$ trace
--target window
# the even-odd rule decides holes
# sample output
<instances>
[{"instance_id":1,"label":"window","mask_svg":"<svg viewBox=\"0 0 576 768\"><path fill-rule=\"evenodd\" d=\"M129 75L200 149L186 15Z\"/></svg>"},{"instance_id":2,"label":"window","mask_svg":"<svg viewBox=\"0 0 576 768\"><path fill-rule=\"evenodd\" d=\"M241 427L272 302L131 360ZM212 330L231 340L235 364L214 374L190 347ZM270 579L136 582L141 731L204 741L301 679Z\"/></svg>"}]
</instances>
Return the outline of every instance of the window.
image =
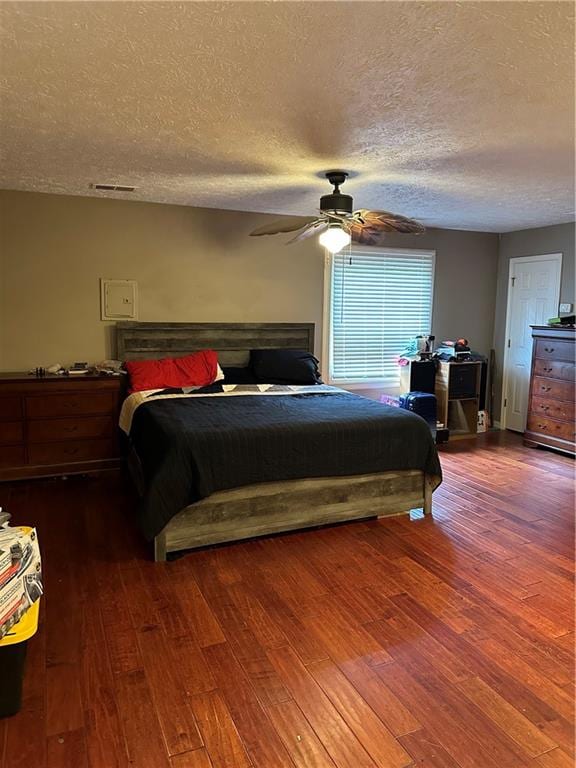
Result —
<instances>
[{"instance_id":1,"label":"window","mask_svg":"<svg viewBox=\"0 0 576 768\"><path fill-rule=\"evenodd\" d=\"M329 342L329 380L335 384L350 383L377 383L399 387L399 372L397 358L408 342L420 333L430 333L431 327L435 252L429 251L363 248L358 246L332 256L330 261Z\"/></svg>"}]
</instances>

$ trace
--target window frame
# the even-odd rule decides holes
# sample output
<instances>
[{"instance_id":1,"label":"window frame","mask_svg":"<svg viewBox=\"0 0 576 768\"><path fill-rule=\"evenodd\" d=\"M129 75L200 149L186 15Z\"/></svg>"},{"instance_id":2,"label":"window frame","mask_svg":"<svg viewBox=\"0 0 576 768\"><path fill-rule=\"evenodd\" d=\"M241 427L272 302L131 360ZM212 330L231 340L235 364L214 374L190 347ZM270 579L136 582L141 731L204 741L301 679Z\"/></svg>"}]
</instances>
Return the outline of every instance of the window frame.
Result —
<instances>
[{"instance_id":1,"label":"window frame","mask_svg":"<svg viewBox=\"0 0 576 768\"><path fill-rule=\"evenodd\" d=\"M335 386L339 386L351 390L360 389L380 388L397 389L398 387L385 378L365 379L333 379L331 367L332 357L332 300L334 259L331 253L325 250L324 266L323 317L322 350L322 367L323 377L326 383ZM436 266L436 249L418 249L366 246L353 244L344 250L353 257L355 253L368 253L372 255L415 256L430 256L432 261L431 288L431 325L433 325L434 313Z\"/></svg>"}]
</instances>

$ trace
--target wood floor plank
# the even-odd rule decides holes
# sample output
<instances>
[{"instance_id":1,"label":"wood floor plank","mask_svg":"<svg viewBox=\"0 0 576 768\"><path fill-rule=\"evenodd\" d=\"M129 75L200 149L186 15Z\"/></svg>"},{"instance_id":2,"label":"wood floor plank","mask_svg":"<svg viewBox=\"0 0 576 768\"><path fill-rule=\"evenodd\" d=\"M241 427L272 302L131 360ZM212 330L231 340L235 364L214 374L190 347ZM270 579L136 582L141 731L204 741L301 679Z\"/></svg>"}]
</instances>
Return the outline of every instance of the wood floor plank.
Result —
<instances>
[{"instance_id":1,"label":"wood floor plank","mask_svg":"<svg viewBox=\"0 0 576 768\"><path fill-rule=\"evenodd\" d=\"M306 667L361 743L377 765L385 765L389 768L404 768L412 763L412 759L378 717L340 670L331 661L322 661Z\"/></svg>"},{"instance_id":2,"label":"wood floor plank","mask_svg":"<svg viewBox=\"0 0 576 768\"><path fill-rule=\"evenodd\" d=\"M528 719L554 741L571 751L573 742L570 724L562 719L557 712L513 677L502 673L498 666L488 659L468 642L464 636L459 635L447 626L434 621L434 617L421 607L407 595L390 598L412 617L419 617L418 622L439 640L450 653L467 663L472 676L480 676L503 697L509 698ZM402 643L395 645L394 655L408 667L418 673L430 674L431 669L436 676L440 670L433 662L420 655L410 653ZM372 631L382 638L388 636L391 642L396 642L399 636L393 620L386 622L376 622ZM459 711L462 706L455 701L454 706ZM451 689L442 696L447 697ZM498 741L498 733L493 737ZM488 728L485 721L483 727Z\"/></svg>"},{"instance_id":3,"label":"wood floor plank","mask_svg":"<svg viewBox=\"0 0 576 768\"><path fill-rule=\"evenodd\" d=\"M460 768L459 764L450 755L439 742L437 738L434 738L428 730L421 729L405 735L399 738L400 743L415 760L415 764L421 768Z\"/></svg>"},{"instance_id":4,"label":"wood floor plank","mask_svg":"<svg viewBox=\"0 0 576 768\"><path fill-rule=\"evenodd\" d=\"M352 657L357 658L364 658L367 664L376 664L389 662L392 658L382 645L362 627L351 625L339 608L336 599L331 597L319 599L314 616L307 616L302 618L302 622L309 631L327 650L331 658L336 662L346 660Z\"/></svg>"},{"instance_id":5,"label":"wood floor plank","mask_svg":"<svg viewBox=\"0 0 576 768\"><path fill-rule=\"evenodd\" d=\"M86 768L89 764L86 743L86 736L83 727L74 731L66 732L49 736L47 740L47 765L51 768L70 768L70 766L76 766L79 768Z\"/></svg>"},{"instance_id":6,"label":"wood floor plank","mask_svg":"<svg viewBox=\"0 0 576 768\"><path fill-rule=\"evenodd\" d=\"M150 694L150 690L143 670L138 670L116 675L114 680L115 684L116 696L130 764L134 768L169 768L169 760L162 737L160 724Z\"/></svg>"},{"instance_id":7,"label":"wood floor plank","mask_svg":"<svg viewBox=\"0 0 576 768\"><path fill-rule=\"evenodd\" d=\"M257 596L257 592L252 583L241 582L230 586L228 590L239 611L262 647L267 648L280 647L288 643L286 636L264 608Z\"/></svg>"},{"instance_id":8,"label":"wood floor plank","mask_svg":"<svg viewBox=\"0 0 576 768\"><path fill-rule=\"evenodd\" d=\"M127 759L126 745L119 715L112 674L99 610L91 603L85 600L82 605L81 612L82 652L78 673L82 702L84 727L86 734L86 745L90 766L107 766L107 768L122 768Z\"/></svg>"},{"instance_id":9,"label":"wood floor plank","mask_svg":"<svg viewBox=\"0 0 576 768\"><path fill-rule=\"evenodd\" d=\"M267 706L267 713L290 755L296 768L335 768L335 765L302 712L294 701L289 701Z\"/></svg>"},{"instance_id":10,"label":"wood floor plank","mask_svg":"<svg viewBox=\"0 0 576 768\"><path fill-rule=\"evenodd\" d=\"M518 710L495 691L478 676L458 683L457 687L509 737L515 741L532 757L537 757L559 746L544 734L526 718Z\"/></svg>"},{"instance_id":11,"label":"wood floor plank","mask_svg":"<svg viewBox=\"0 0 576 768\"><path fill-rule=\"evenodd\" d=\"M251 574L250 586L270 618L287 639L290 645L305 664L328 658L328 653L326 649L318 639L310 633L301 620L282 602L269 584L262 578ZM277 643L269 647L279 647Z\"/></svg>"},{"instance_id":12,"label":"wood floor plank","mask_svg":"<svg viewBox=\"0 0 576 768\"><path fill-rule=\"evenodd\" d=\"M49 736L63 732L71 732L82 728L83 722L83 712L77 666L72 664L49 665L46 671L46 734Z\"/></svg>"},{"instance_id":13,"label":"wood floor plank","mask_svg":"<svg viewBox=\"0 0 576 768\"><path fill-rule=\"evenodd\" d=\"M183 559L169 564L163 576L170 580L176 578L181 582L181 587L176 594L171 589L172 594L171 605L173 605L175 598L186 619L191 634L200 648L225 642L225 637L221 627L199 588L195 579L188 569L186 561Z\"/></svg>"},{"instance_id":14,"label":"wood floor plank","mask_svg":"<svg viewBox=\"0 0 576 768\"><path fill-rule=\"evenodd\" d=\"M444 688L438 692L431 686L426 685L426 680L418 677L397 663L380 666L377 671L387 685L411 712L420 720L424 722L445 750L461 768L501 768L505 765L509 768L513 765L519 765L508 752L504 761L499 754L493 755L493 746L478 729L478 721L472 718L461 718L459 707L449 706L443 701Z\"/></svg>"},{"instance_id":15,"label":"wood floor plank","mask_svg":"<svg viewBox=\"0 0 576 768\"><path fill-rule=\"evenodd\" d=\"M362 660L350 659L339 664L340 669L380 719L396 737L408 734L418 730L422 727L420 722L415 717L386 686L376 672L365 664Z\"/></svg>"},{"instance_id":16,"label":"wood floor plank","mask_svg":"<svg viewBox=\"0 0 576 768\"><path fill-rule=\"evenodd\" d=\"M214 768L253 768L253 764L247 754L236 728L233 720L219 692L213 691L207 693L195 695L192 699L192 706L207 750Z\"/></svg>"},{"instance_id":17,"label":"wood floor plank","mask_svg":"<svg viewBox=\"0 0 576 768\"><path fill-rule=\"evenodd\" d=\"M106 578L101 581L97 604L101 612L105 636L113 672L117 674L127 673L141 670L142 666L136 633L131 621L130 604L127 595L121 587L120 570L111 565L111 571Z\"/></svg>"},{"instance_id":18,"label":"wood floor plank","mask_svg":"<svg viewBox=\"0 0 576 768\"><path fill-rule=\"evenodd\" d=\"M480 639L476 644L485 656L491 660L509 675L519 681L528 688L540 699L546 703L568 722L574 722L574 702L573 691L565 691L561 686L557 686L550 678L520 656L510 652L503 644L491 638Z\"/></svg>"},{"instance_id":19,"label":"wood floor plank","mask_svg":"<svg viewBox=\"0 0 576 768\"><path fill-rule=\"evenodd\" d=\"M166 638L160 627L138 633L138 640L145 673L161 728L168 755L172 756L204 747L189 700L186 688L186 681L178 674L177 669L172 663Z\"/></svg>"},{"instance_id":20,"label":"wood floor plank","mask_svg":"<svg viewBox=\"0 0 576 768\"><path fill-rule=\"evenodd\" d=\"M280 675L313 729L338 768L375 768L376 764L370 757L340 714L290 647L269 650L268 653Z\"/></svg>"},{"instance_id":21,"label":"wood floor plank","mask_svg":"<svg viewBox=\"0 0 576 768\"><path fill-rule=\"evenodd\" d=\"M205 748L202 748L174 756L170 760L170 764L171 768L213 768L213 764Z\"/></svg>"},{"instance_id":22,"label":"wood floor plank","mask_svg":"<svg viewBox=\"0 0 576 768\"><path fill-rule=\"evenodd\" d=\"M269 721L247 676L227 644L206 646L203 652L214 674L218 688L234 721L235 725L255 768L265 768L270 765L279 768L294 768L293 763L274 729Z\"/></svg>"},{"instance_id":23,"label":"wood floor plank","mask_svg":"<svg viewBox=\"0 0 576 768\"><path fill-rule=\"evenodd\" d=\"M554 749L537 757L534 762L537 768L574 768L574 759L560 749Z\"/></svg>"},{"instance_id":24,"label":"wood floor plank","mask_svg":"<svg viewBox=\"0 0 576 768\"><path fill-rule=\"evenodd\" d=\"M185 691L188 696L215 690L216 685L213 673L193 638L189 637L172 638L168 645L169 663L171 663Z\"/></svg>"},{"instance_id":25,"label":"wood floor plank","mask_svg":"<svg viewBox=\"0 0 576 768\"><path fill-rule=\"evenodd\" d=\"M228 591L225 585L215 578L213 573L204 569L198 559L193 565L196 578L205 597L210 601L225 638L256 690L261 701L265 704L288 700L290 696L274 670L265 652L247 623L242 617L232 596Z\"/></svg>"}]
</instances>

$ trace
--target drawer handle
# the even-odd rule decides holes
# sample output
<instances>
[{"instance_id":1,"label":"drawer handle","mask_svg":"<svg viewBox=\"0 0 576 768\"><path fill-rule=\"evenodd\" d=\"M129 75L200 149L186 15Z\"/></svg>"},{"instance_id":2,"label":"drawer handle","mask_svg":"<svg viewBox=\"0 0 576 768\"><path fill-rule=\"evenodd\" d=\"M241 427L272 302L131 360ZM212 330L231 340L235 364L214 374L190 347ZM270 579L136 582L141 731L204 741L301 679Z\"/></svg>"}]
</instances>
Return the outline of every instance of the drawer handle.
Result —
<instances>
[{"instance_id":1,"label":"drawer handle","mask_svg":"<svg viewBox=\"0 0 576 768\"><path fill-rule=\"evenodd\" d=\"M551 367L544 367L543 370L545 372L552 372L553 370L553 368Z\"/></svg>"},{"instance_id":2,"label":"drawer handle","mask_svg":"<svg viewBox=\"0 0 576 768\"><path fill-rule=\"evenodd\" d=\"M551 406L546 405L545 406L541 406L541 410L546 411L548 411L550 407Z\"/></svg>"},{"instance_id":3,"label":"drawer handle","mask_svg":"<svg viewBox=\"0 0 576 768\"><path fill-rule=\"evenodd\" d=\"M79 429L78 428L77 425L75 425L71 426L65 427L64 431L68 433L75 432Z\"/></svg>"},{"instance_id":4,"label":"drawer handle","mask_svg":"<svg viewBox=\"0 0 576 768\"><path fill-rule=\"evenodd\" d=\"M538 426L539 429L545 430L547 429L547 425L543 425L539 423Z\"/></svg>"},{"instance_id":5,"label":"drawer handle","mask_svg":"<svg viewBox=\"0 0 576 768\"><path fill-rule=\"evenodd\" d=\"M67 455L72 455L70 456L77 454L79 449L77 448L66 448L63 452Z\"/></svg>"},{"instance_id":6,"label":"drawer handle","mask_svg":"<svg viewBox=\"0 0 576 768\"><path fill-rule=\"evenodd\" d=\"M547 392L551 390L551 387L549 386L541 386L541 390Z\"/></svg>"},{"instance_id":7,"label":"drawer handle","mask_svg":"<svg viewBox=\"0 0 576 768\"><path fill-rule=\"evenodd\" d=\"M545 352L550 353L554 352L554 348L552 347L546 347L544 348Z\"/></svg>"}]
</instances>

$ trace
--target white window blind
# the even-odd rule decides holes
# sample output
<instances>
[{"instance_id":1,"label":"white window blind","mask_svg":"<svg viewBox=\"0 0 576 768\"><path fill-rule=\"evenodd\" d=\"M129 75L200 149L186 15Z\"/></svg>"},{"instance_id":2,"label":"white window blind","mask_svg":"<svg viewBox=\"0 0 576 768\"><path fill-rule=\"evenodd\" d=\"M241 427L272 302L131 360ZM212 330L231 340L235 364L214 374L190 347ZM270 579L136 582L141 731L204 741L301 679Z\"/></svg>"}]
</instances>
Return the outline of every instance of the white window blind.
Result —
<instances>
[{"instance_id":1,"label":"white window blind","mask_svg":"<svg viewBox=\"0 0 576 768\"><path fill-rule=\"evenodd\" d=\"M422 333L431 333L432 302L434 270L434 252L416 251L365 251L358 249L333 255L330 318L330 379L334 382L353 382L379 381L391 386L399 386L398 356L409 340Z\"/></svg>"}]
</instances>

